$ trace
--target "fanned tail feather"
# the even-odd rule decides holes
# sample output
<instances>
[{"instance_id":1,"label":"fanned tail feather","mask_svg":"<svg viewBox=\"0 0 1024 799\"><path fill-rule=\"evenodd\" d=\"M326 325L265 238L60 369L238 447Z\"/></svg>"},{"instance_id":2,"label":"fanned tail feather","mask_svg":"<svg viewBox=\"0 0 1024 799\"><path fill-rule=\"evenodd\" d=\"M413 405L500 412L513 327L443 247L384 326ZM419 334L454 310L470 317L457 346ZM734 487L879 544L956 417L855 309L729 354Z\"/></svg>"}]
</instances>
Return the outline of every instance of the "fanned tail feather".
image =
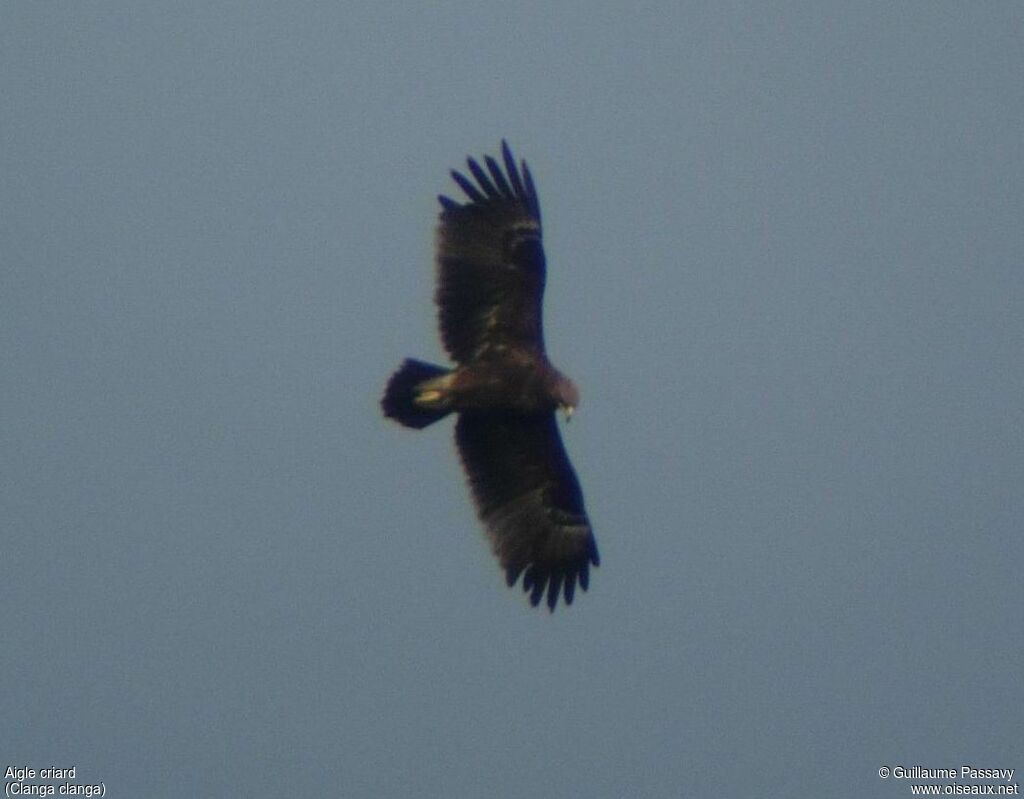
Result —
<instances>
[{"instance_id":1,"label":"fanned tail feather","mask_svg":"<svg viewBox=\"0 0 1024 799\"><path fill-rule=\"evenodd\" d=\"M393 419L404 426L416 429L422 429L446 416L449 411L425 408L415 403L415 390L423 382L446 374L450 370L414 359L406 359L388 381L381 404L385 416Z\"/></svg>"}]
</instances>

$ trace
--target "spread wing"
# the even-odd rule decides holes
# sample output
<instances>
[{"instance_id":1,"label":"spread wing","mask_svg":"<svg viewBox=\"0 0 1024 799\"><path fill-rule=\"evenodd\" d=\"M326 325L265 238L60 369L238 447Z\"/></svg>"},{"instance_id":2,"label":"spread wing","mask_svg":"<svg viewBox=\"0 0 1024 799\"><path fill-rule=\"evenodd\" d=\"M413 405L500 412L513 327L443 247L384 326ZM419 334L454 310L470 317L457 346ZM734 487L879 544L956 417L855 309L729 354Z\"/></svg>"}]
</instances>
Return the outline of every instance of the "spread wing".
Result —
<instances>
[{"instance_id":1,"label":"spread wing","mask_svg":"<svg viewBox=\"0 0 1024 799\"><path fill-rule=\"evenodd\" d=\"M486 170L473 158L466 160L472 180L453 170L452 177L469 199L461 204L445 196L438 197L443 208L437 233L437 301L442 342L455 362L469 362L486 353L517 349L544 353L541 309L545 278L545 260L542 244L540 209L532 178L524 161L519 169L506 142L502 142L504 169L490 156L485 157Z\"/></svg>"},{"instance_id":2,"label":"spread wing","mask_svg":"<svg viewBox=\"0 0 1024 799\"><path fill-rule=\"evenodd\" d=\"M571 604L577 584L586 591L589 581L589 567L599 565L599 553L584 509L581 488L561 442L554 413L539 415L521 415L499 412L481 413L463 412L456 423L456 441L479 513L494 551L504 569L509 587L523 575L522 587L535 607L546 593L548 607L553 611L562 592L566 605Z\"/></svg>"}]
</instances>

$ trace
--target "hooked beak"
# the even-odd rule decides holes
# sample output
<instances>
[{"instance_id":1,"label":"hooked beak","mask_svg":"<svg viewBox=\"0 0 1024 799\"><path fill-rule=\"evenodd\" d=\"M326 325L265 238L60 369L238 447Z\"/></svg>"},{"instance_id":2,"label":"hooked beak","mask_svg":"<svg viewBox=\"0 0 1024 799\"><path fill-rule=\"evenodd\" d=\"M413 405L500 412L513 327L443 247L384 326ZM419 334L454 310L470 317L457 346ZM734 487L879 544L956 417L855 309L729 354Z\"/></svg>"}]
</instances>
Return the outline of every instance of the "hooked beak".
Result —
<instances>
[{"instance_id":1,"label":"hooked beak","mask_svg":"<svg viewBox=\"0 0 1024 799\"><path fill-rule=\"evenodd\" d=\"M569 423L571 421L573 414L575 410L575 406L571 405L566 405L561 407L564 413L566 423Z\"/></svg>"}]
</instances>

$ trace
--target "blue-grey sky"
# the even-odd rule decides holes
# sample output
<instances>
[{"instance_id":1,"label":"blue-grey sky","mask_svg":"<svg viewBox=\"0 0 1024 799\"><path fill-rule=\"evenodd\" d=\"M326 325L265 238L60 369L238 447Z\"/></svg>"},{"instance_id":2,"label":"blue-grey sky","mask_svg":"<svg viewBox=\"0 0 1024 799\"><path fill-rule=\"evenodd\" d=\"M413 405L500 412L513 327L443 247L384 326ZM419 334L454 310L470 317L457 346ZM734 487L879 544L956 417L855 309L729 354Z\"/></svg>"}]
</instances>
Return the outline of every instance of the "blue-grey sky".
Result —
<instances>
[{"instance_id":1,"label":"blue-grey sky","mask_svg":"<svg viewBox=\"0 0 1024 799\"><path fill-rule=\"evenodd\" d=\"M510 3L8 2L0 4L0 493L4 572L0 585L0 766L77 767L78 783L105 781L109 796L905 797L908 781L879 779L881 766L1024 768L1024 594L1021 577L1024 506L1024 12L1020 3ZM467 154L495 153L502 136L529 162L541 194L549 268L545 326L551 358L580 385L584 401L564 436L582 483L604 562L574 606L549 616L507 588L480 532L451 441L450 421L416 434L382 420L376 407L385 378L405 355L443 361L431 305L436 198Z\"/></svg>"}]
</instances>

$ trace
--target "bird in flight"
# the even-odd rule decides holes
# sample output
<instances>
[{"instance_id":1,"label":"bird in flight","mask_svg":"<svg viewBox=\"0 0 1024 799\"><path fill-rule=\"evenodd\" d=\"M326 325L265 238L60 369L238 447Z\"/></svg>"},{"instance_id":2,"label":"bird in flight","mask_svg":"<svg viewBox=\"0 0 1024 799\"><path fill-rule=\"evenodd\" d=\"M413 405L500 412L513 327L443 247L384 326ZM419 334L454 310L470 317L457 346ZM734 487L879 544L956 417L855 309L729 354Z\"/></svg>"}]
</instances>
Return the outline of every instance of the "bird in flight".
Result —
<instances>
[{"instance_id":1,"label":"bird in flight","mask_svg":"<svg viewBox=\"0 0 1024 799\"><path fill-rule=\"evenodd\" d=\"M441 212L436 238L437 287L435 296L442 342L456 366L447 368L407 358L389 380L381 403L384 415L407 427L421 429L455 412L455 441L479 515L510 588L519 581L535 607L543 598L552 612L562 596L566 605L573 603L576 586L588 589L590 566L599 566L599 556L578 481L560 437L555 411L564 411L568 420L580 398L576 385L551 364L545 352L542 324L542 304L546 272L538 197L526 162L516 163L506 142L501 147L504 170L495 158L466 159L470 177L453 170L450 175L467 198L462 202L440 195Z\"/></svg>"}]
</instances>

